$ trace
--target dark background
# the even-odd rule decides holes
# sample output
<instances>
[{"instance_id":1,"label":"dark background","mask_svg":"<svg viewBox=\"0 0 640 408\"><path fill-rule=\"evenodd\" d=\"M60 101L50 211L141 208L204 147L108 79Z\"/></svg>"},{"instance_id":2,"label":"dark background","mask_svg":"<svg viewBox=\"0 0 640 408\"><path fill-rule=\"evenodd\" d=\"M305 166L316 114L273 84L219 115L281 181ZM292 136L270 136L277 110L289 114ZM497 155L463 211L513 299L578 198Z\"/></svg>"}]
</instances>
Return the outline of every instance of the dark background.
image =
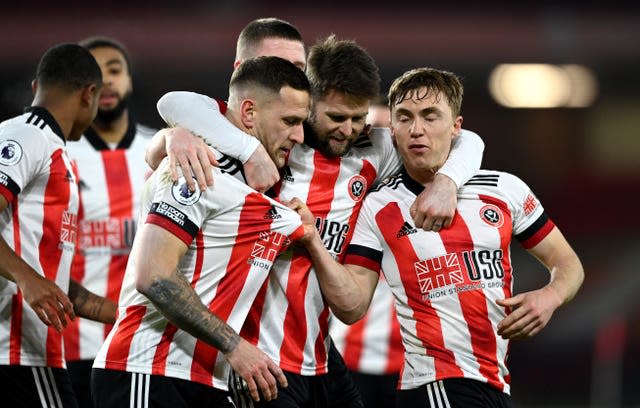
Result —
<instances>
[{"instance_id":1,"label":"dark background","mask_svg":"<svg viewBox=\"0 0 640 408\"><path fill-rule=\"evenodd\" d=\"M512 394L517 407L640 407L640 249L638 203L640 180L640 9L630 3L549 1L511 3L459 1L454 2L398 1L374 5L367 2L328 1L306 6L284 1L241 1L145 2L135 0L108 5L104 3L31 1L25 7L15 3L3 6L0 30L0 121L14 115L31 102L30 85L39 56L53 44L99 34L117 38L129 48L134 66L133 113L143 124L162 127L154 102L168 90L190 90L224 98L234 58L236 35L253 18L273 16L288 20L299 28L308 45L329 34L355 40L369 51L381 68L384 89L405 70L419 66L432 66L457 72L465 84L464 127L480 133L486 144L483 167L514 172L528 183L579 254L585 266L586 280L576 299L556 313L547 328L534 339L513 342L509 363L512 373ZM590 108L536 109L510 109L499 106L490 96L486 82L495 64L525 62L587 65L599 80L598 98ZM549 279L545 269L515 244L513 248L516 292L539 287Z\"/></svg>"}]
</instances>

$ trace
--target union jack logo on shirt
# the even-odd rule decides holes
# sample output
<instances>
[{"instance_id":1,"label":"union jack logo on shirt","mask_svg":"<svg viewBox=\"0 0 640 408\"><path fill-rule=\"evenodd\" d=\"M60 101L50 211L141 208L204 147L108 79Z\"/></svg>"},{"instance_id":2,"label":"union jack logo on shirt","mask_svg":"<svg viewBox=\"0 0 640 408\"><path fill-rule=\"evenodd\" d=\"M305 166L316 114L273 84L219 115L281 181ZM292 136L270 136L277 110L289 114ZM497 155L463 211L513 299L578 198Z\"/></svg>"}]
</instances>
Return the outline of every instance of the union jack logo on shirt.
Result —
<instances>
[{"instance_id":1,"label":"union jack logo on shirt","mask_svg":"<svg viewBox=\"0 0 640 408\"><path fill-rule=\"evenodd\" d=\"M76 240L77 232L77 214L70 213L65 210L62 215L61 236L60 238L62 242L67 242L75 244Z\"/></svg>"},{"instance_id":2,"label":"union jack logo on shirt","mask_svg":"<svg viewBox=\"0 0 640 408\"><path fill-rule=\"evenodd\" d=\"M259 238L255 243L251 253L251 258L249 258L248 263L252 263L253 259L256 258L268 261L273 262L278 254L284 250L290 243L289 238L282 234L273 231L271 232L263 231L259 233Z\"/></svg>"},{"instance_id":3,"label":"union jack logo on shirt","mask_svg":"<svg viewBox=\"0 0 640 408\"><path fill-rule=\"evenodd\" d=\"M534 196L532 195L534 194L529 193L523 205L524 212L527 216L531 214L537 207L538 206L538 202Z\"/></svg>"},{"instance_id":4,"label":"union jack logo on shirt","mask_svg":"<svg viewBox=\"0 0 640 408\"><path fill-rule=\"evenodd\" d=\"M459 284L464 283L464 279L461 267L456 253L451 253L442 256L417 262L414 265L420 287L421 293L425 294L434 289L453 284Z\"/></svg>"}]
</instances>

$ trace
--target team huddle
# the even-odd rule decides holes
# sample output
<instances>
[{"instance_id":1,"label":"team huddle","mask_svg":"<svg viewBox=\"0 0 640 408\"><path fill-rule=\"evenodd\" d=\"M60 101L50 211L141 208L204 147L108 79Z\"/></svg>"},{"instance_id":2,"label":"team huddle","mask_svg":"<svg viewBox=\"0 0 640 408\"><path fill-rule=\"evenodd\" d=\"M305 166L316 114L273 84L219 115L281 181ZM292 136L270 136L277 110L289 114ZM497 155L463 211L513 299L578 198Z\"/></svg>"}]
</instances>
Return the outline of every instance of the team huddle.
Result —
<instances>
[{"instance_id":1,"label":"team huddle","mask_svg":"<svg viewBox=\"0 0 640 408\"><path fill-rule=\"evenodd\" d=\"M386 96L386 118L380 125L367 116L382 94L376 61L357 43L328 36L307 49L298 30L285 20L267 18L251 21L239 35L227 101L184 91L168 92L156 105L168 127L157 132L136 122L127 109L132 89L130 59L125 47L113 39L99 37L54 46L42 57L33 83L34 101L24 114L0 123L0 375L9 407L512 407L507 361L510 339L532 337L545 327L554 311L574 297L584 279L581 262L526 183L510 173L480 169L484 144L478 135L462 128L463 85L454 73L433 68L413 68L394 80ZM548 285L536 290L513 294L514 273L509 248L513 237L551 272Z\"/></svg>"}]
</instances>

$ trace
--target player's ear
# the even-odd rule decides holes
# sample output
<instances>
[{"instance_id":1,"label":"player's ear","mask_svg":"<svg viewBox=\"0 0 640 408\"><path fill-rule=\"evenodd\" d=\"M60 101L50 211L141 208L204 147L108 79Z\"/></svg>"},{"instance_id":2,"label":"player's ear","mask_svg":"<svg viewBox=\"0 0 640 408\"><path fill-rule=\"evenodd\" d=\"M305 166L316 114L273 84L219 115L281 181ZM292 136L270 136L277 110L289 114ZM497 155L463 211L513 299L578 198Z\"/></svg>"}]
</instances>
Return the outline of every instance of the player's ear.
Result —
<instances>
[{"instance_id":1,"label":"player's ear","mask_svg":"<svg viewBox=\"0 0 640 408\"><path fill-rule=\"evenodd\" d=\"M31 85L32 91L34 95L36 94L38 87L38 83L36 79L34 79L33 81L32 79Z\"/></svg>"},{"instance_id":2,"label":"player's ear","mask_svg":"<svg viewBox=\"0 0 640 408\"><path fill-rule=\"evenodd\" d=\"M454 139L459 136L460 133L462 128L463 118L462 116L457 116L454 122L453 126L453 130L452 139Z\"/></svg>"},{"instance_id":3,"label":"player's ear","mask_svg":"<svg viewBox=\"0 0 640 408\"><path fill-rule=\"evenodd\" d=\"M255 100L251 99L244 99L241 103L240 108L241 120L243 125L248 129L254 128L254 119L256 112L256 105Z\"/></svg>"},{"instance_id":4,"label":"player's ear","mask_svg":"<svg viewBox=\"0 0 640 408\"><path fill-rule=\"evenodd\" d=\"M96 97L96 95L99 91L99 88L93 83L82 88L81 95L81 102L83 106L91 107Z\"/></svg>"}]
</instances>

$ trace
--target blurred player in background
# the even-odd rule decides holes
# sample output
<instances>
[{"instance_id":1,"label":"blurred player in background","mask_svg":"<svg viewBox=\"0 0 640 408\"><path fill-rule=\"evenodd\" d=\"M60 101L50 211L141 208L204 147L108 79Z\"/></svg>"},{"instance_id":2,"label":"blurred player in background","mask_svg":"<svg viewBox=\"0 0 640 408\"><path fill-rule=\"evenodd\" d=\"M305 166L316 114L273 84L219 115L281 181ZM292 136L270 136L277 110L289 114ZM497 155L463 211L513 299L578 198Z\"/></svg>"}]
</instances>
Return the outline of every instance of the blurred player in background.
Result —
<instances>
[{"instance_id":1,"label":"blurred player in background","mask_svg":"<svg viewBox=\"0 0 640 408\"><path fill-rule=\"evenodd\" d=\"M117 302L128 256L136 229L136 222L145 173L149 167L143 159L147 143L155 131L136 122L129 109L133 89L130 57L124 46L114 39L105 37L91 37L78 42L94 56L101 69L104 85L100 96L97 116L79 141L68 144L68 152L76 167L79 175L80 205L78 236L78 251L72 267L71 277L93 292ZM75 319L65 331L65 353L73 386L81 406L90 406L90 377L92 363L111 326L84 319Z\"/></svg>"},{"instance_id":2,"label":"blurred player in background","mask_svg":"<svg viewBox=\"0 0 640 408\"><path fill-rule=\"evenodd\" d=\"M100 69L93 56L84 48L75 44L60 44L49 49L40 60L33 85L35 96L31 106L21 115L0 124L0 306L0 383L5 391L1 397L3 406L19 407L78 407L64 360L62 330L75 315L111 322L115 320L115 304L95 296L70 279L70 269L75 250L79 202L77 180L65 149L66 141L78 140L95 117L102 85Z\"/></svg>"}]
</instances>

